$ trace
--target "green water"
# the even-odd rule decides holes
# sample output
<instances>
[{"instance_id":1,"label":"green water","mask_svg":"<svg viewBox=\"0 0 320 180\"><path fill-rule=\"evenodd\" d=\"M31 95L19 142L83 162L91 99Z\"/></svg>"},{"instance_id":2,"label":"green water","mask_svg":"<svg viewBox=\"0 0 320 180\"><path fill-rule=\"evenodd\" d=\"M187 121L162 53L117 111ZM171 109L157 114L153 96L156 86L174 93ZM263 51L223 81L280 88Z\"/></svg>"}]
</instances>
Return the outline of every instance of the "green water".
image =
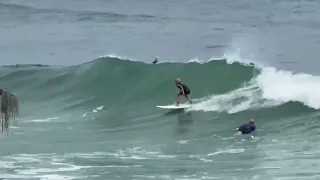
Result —
<instances>
[{"instance_id":1,"label":"green water","mask_svg":"<svg viewBox=\"0 0 320 180\"><path fill-rule=\"evenodd\" d=\"M217 60L202 64L196 63L178 63L148 64L105 57L88 63L70 67L30 66L10 66L0 68L0 85L17 96L21 104L20 121L11 125L9 136L1 136L1 174L6 178L17 179L58 178L101 179L198 179L202 177L209 179L247 179L253 178L268 179L271 175L276 173L278 177L286 176L286 170L302 166L309 166L318 157L318 143L316 138L319 114L314 108L305 106L299 102L291 102L275 103L275 99L267 99L264 95L266 86L260 87L259 79L263 74L263 69L237 63L229 64L224 60ZM174 84L175 77L180 77L182 81L190 87L192 96L195 102L194 107L184 112L173 112L157 108L156 105L167 105L175 102L175 96L178 91ZM251 118L255 118L257 127L257 134L254 138L233 136L237 127ZM310 168L296 176L305 177L316 174L316 168Z\"/></svg>"}]
</instances>

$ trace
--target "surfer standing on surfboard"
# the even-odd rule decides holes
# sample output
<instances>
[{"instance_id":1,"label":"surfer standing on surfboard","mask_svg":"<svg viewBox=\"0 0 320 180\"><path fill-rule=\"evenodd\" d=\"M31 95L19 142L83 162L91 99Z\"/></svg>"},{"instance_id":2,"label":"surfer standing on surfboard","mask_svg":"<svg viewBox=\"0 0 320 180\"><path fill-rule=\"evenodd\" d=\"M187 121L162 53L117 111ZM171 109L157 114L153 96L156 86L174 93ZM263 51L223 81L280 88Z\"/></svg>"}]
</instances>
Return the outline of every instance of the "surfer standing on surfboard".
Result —
<instances>
[{"instance_id":1,"label":"surfer standing on surfboard","mask_svg":"<svg viewBox=\"0 0 320 180\"><path fill-rule=\"evenodd\" d=\"M182 84L180 78L176 78L175 82L176 86L177 87L179 88L179 92L177 96L177 101L176 106L179 106L179 97L180 95L184 95L186 99L190 102L191 105L192 103L192 102L189 98L188 96L190 93L191 92L189 88L184 84Z\"/></svg>"}]
</instances>

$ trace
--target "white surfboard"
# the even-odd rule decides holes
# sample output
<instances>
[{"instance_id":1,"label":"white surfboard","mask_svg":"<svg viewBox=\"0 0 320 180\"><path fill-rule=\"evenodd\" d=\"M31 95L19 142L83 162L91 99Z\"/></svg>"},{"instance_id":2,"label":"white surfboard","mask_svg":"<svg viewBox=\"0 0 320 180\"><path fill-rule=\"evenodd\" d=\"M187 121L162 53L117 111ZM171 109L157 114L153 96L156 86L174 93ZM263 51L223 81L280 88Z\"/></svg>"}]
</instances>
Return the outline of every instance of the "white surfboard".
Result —
<instances>
[{"instance_id":1,"label":"white surfboard","mask_svg":"<svg viewBox=\"0 0 320 180\"><path fill-rule=\"evenodd\" d=\"M190 108L191 106L191 104L179 104L178 106L174 104L172 105L170 105L162 106L157 105L155 106L163 109L181 109Z\"/></svg>"}]
</instances>

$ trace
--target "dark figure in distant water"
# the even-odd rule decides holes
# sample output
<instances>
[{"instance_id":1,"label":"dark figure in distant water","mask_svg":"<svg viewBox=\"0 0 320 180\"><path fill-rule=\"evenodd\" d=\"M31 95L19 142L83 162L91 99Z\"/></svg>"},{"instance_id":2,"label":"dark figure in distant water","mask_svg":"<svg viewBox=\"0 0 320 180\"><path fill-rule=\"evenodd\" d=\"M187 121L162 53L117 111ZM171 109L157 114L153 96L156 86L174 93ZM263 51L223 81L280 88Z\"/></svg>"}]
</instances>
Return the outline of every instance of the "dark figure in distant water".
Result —
<instances>
[{"instance_id":1,"label":"dark figure in distant water","mask_svg":"<svg viewBox=\"0 0 320 180\"><path fill-rule=\"evenodd\" d=\"M157 57L155 57L154 61L151 63L156 64L157 63L159 58Z\"/></svg>"},{"instance_id":2,"label":"dark figure in distant water","mask_svg":"<svg viewBox=\"0 0 320 180\"><path fill-rule=\"evenodd\" d=\"M237 129L238 133L237 131L237 134L249 134L255 132L256 128L255 123L254 125L254 120L252 119L251 118L248 124L244 124L242 125L238 128Z\"/></svg>"},{"instance_id":3,"label":"dark figure in distant water","mask_svg":"<svg viewBox=\"0 0 320 180\"><path fill-rule=\"evenodd\" d=\"M7 134L8 136L9 125L9 121L13 119L14 120L16 120L18 116L19 112L19 103L17 97L9 92L0 89L0 93L1 105L0 111L1 129L3 133L4 127L6 131L7 129Z\"/></svg>"},{"instance_id":4,"label":"dark figure in distant water","mask_svg":"<svg viewBox=\"0 0 320 180\"><path fill-rule=\"evenodd\" d=\"M179 87L179 93L177 95L177 101L176 105L179 106L179 96L184 95L186 99L190 102L191 105L192 103L192 102L189 98L188 96L190 93L191 92L189 88L184 84L182 84L180 79L178 77L175 81L175 84L178 89Z\"/></svg>"}]
</instances>

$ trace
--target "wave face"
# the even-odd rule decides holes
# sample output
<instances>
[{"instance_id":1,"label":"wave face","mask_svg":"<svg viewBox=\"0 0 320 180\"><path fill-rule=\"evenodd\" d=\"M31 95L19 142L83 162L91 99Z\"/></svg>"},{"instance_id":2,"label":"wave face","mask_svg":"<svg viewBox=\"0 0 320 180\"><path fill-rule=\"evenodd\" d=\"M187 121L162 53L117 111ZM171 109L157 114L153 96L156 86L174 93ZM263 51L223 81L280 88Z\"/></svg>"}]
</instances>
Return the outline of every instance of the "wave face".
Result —
<instances>
[{"instance_id":1,"label":"wave face","mask_svg":"<svg viewBox=\"0 0 320 180\"><path fill-rule=\"evenodd\" d=\"M304 109L303 105L317 110L320 106L320 97L317 92L320 78L306 74L295 74L288 71L278 70L272 67L260 68L253 64L248 65L238 62L229 62L225 59L214 60L204 63L193 62L185 63L173 63L149 64L112 57L102 57L90 62L76 66L64 67L53 67L42 65L21 65L2 67L0 73L3 86L13 90L25 100L42 102L55 101L52 96L63 98L66 103L61 108L91 107L102 103L106 106L120 106L124 107L139 104L148 107L158 104L169 104L174 103L177 90L174 84L174 79L178 77L190 87L192 97L196 103L192 110L207 111L213 111L233 113L254 109L267 108L293 103Z\"/></svg>"}]
</instances>

